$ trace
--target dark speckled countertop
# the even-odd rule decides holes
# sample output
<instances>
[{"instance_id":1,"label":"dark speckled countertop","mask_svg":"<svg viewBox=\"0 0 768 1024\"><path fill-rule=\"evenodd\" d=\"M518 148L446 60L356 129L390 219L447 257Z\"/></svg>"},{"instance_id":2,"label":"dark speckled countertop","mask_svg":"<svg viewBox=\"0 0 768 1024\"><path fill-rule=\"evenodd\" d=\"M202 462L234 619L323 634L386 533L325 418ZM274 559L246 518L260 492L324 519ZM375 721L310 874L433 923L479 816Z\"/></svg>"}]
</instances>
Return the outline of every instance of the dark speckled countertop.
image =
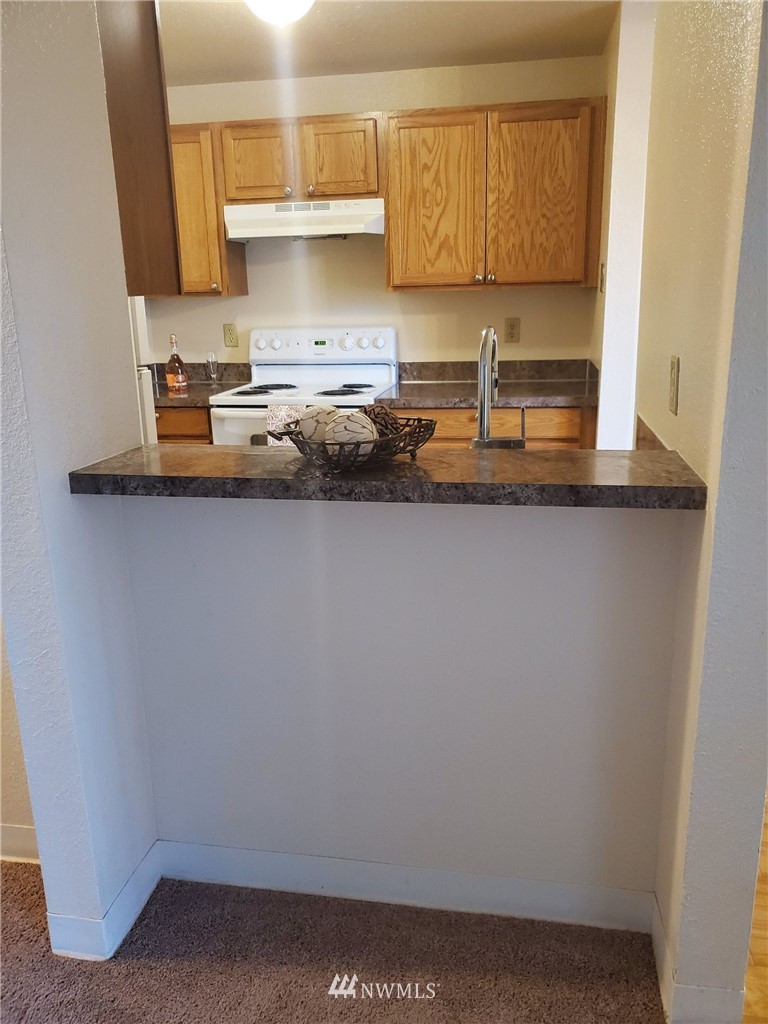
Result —
<instances>
[{"instance_id":1,"label":"dark speckled countertop","mask_svg":"<svg viewBox=\"0 0 768 1024\"><path fill-rule=\"evenodd\" d=\"M596 406L598 398L598 372L588 360L501 360L499 364L500 382L494 407L561 407ZM477 404L477 364L466 361L399 363L399 382L379 399L394 408L475 408ZM204 364L187 363L190 379L187 396L170 396L164 383L155 384L155 406L159 408L190 407L207 407L211 396L230 389L251 379L249 363L220 364L221 379L216 385L207 382ZM163 366L157 366L157 371L162 381Z\"/></svg>"},{"instance_id":2,"label":"dark speckled countertop","mask_svg":"<svg viewBox=\"0 0 768 1024\"><path fill-rule=\"evenodd\" d=\"M155 396L154 401L155 408L183 408L208 407L211 396L231 389L236 386L236 382L229 381L215 383L189 382L186 396L170 395L167 386L163 384L154 385Z\"/></svg>"},{"instance_id":3,"label":"dark speckled countertop","mask_svg":"<svg viewBox=\"0 0 768 1024\"><path fill-rule=\"evenodd\" d=\"M494 407L560 407L593 406L597 404L598 388L597 381L575 380L529 381L500 381ZM393 408L477 408L477 381L401 381L377 399Z\"/></svg>"},{"instance_id":4,"label":"dark speckled countertop","mask_svg":"<svg viewBox=\"0 0 768 1024\"><path fill-rule=\"evenodd\" d=\"M69 473L70 489L73 494L173 497L199 497L338 501L696 510L706 507L706 486L675 451L607 452L580 450L564 451L450 450L427 444L413 461L402 457L362 472L327 476L294 451L230 446L146 445Z\"/></svg>"}]
</instances>

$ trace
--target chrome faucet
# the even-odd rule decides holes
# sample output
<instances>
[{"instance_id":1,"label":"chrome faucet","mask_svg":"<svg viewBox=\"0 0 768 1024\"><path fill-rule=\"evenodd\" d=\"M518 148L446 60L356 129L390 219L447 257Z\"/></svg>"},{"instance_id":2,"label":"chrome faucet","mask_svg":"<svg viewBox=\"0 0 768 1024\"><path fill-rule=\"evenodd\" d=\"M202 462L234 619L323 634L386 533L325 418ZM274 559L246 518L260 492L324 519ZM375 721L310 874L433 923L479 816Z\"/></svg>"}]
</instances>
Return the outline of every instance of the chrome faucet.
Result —
<instances>
[{"instance_id":1,"label":"chrome faucet","mask_svg":"<svg viewBox=\"0 0 768 1024\"><path fill-rule=\"evenodd\" d=\"M498 344L496 332L491 325L482 330L481 337L478 367L478 440L484 441L490 439L491 427L491 405L497 395L498 383Z\"/></svg>"},{"instance_id":2,"label":"chrome faucet","mask_svg":"<svg viewBox=\"0 0 768 1024\"><path fill-rule=\"evenodd\" d=\"M491 325L482 330L478 364L478 435L472 442L473 447L480 448L486 447L497 448L525 448L525 409L521 408L521 436L517 438L509 437L491 438L491 406L497 396L499 379L498 374L498 341L496 331Z\"/></svg>"}]
</instances>

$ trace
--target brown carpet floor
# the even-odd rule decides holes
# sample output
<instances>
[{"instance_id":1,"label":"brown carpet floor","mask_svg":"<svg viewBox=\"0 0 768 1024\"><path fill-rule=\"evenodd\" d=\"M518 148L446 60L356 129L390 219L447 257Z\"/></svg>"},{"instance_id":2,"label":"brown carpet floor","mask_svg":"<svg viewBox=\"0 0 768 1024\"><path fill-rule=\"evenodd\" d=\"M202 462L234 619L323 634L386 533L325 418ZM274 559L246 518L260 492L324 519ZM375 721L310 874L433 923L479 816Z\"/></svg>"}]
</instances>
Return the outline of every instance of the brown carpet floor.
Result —
<instances>
[{"instance_id":1,"label":"brown carpet floor","mask_svg":"<svg viewBox=\"0 0 768 1024\"><path fill-rule=\"evenodd\" d=\"M110 962L90 963L58 957L49 952L40 872L35 865L5 863L2 867L2 1024L287 1024L394 1022L405 1024L664 1024L649 936L632 933L230 887L162 881L122 947ZM363 998L362 983L377 983L416 984L436 983L434 999ZM358 974L357 998L332 998L327 991L336 973Z\"/></svg>"}]
</instances>

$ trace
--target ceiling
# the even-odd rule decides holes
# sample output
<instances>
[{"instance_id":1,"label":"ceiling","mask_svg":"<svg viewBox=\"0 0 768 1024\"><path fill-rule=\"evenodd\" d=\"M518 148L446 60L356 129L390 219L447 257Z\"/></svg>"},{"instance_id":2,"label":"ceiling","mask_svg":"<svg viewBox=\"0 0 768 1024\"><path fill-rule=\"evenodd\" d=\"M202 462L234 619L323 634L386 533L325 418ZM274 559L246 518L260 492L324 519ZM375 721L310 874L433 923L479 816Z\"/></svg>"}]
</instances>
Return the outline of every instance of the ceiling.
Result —
<instances>
[{"instance_id":1,"label":"ceiling","mask_svg":"<svg viewBox=\"0 0 768 1024\"><path fill-rule=\"evenodd\" d=\"M168 86L345 74L413 68L453 66L602 54L619 4L610 0L361 0L319 0L302 21L278 30L255 17L241 0L160 0L161 30Z\"/></svg>"}]
</instances>

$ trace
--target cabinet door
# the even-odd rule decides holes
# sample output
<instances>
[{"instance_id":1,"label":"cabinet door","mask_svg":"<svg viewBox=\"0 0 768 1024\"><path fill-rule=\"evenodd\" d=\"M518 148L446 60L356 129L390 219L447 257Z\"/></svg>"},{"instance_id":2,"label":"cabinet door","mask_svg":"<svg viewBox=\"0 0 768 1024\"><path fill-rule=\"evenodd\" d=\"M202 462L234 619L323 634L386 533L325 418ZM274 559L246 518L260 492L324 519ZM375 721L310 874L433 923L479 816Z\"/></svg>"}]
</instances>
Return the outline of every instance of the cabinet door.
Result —
<instances>
[{"instance_id":1,"label":"cabinet door","mask_svg":"<svg viewBox=\"0 0 768 1024\"><path fill-rule=\"evenodd\" d=\"M553 408L527 408L526 413L526 448L535 449L594 447L584 436L582 413L589 411L573 407L557 407ZM437 424L433 439L428 443L452 447L467 447L477 434L477 413L475 408L459 409L422 408L406 409L393 409L399 417L422 417L435 419ZM492 432L493 436L519 436L521 429L521 414L519 408L502 408L494 407L491 414Z\"/></svg>"},{"instance_id":2,"label":"cabinet door","mask_svg":"<svg viewBox=\"0 0 768 1024\"><path fill-rule=\"evenodd\" d=\"M292 128L288 123L263 122L250 125L224 125L221 132L225 183L225 195L228 200L270 199L288 199L296 192L295 167Z\"/></svg>"},{"instance_id":3,"label":"cabinet door","mask_svg":"<svg viewBox=\"0 0 768 1024\"><path fill-rule=\"evenodd\" d=\"M298 125L301 153L301 194L322 196L377 193L378 185L376 119L372 117L319 121L305 121Z\"/></svg>"},{"instance_id":4,"label":"cabinet door","mask_svg":"<svg viewBox=\"0 0 768 1024\"><path fill-rule=\"evenodd\" d=\"M218 216L215 189L212 141L210 129L175 127L171 130L171 137L182 287L183 293L222 293L221 261L218 233Z\"/></svg>"},{"instance_id":5,"label":"cabinet door","mask_svg":"<svg viewBox=\"0 0 768 1024\"><path fill-rule=\"evenodd\" d=\"M449 111L395 116L389 119L389 159L388 221L391 285L396 286L466 285L483 282L485 265L486 154L486 113Z\"/></svg>"},{"instance_id":6,"label":"cabinet door","mask_svg":"<svg viewBox=\"0 0 768 1024\"><path fill-rule=\"evenodd\" d=\"M589 104L564 103L523 105L489 113L488 130L488 216L487 267L489 280L502 284L582 281L585 277L587 212L588 205L591 109Z\"/></svg>"}]
</instances>

